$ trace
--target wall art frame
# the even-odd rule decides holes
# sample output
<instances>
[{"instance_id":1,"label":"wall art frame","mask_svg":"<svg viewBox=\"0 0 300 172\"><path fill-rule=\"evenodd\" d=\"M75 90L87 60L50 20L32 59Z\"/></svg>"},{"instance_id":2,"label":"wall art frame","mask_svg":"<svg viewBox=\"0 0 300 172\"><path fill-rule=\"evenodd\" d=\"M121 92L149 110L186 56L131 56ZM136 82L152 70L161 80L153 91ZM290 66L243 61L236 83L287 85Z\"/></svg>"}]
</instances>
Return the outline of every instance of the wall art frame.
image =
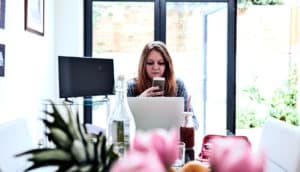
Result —
<instances>
[{"instance_id":1,"label":"wall art frame","mask_svg":"<svg viewBox=\"0 0 300 172\"><path fill-rule=\"evenodd\" d=\"M5 71L5 45L4 44L0 44L0 77L4 77Z\"/></svg>"},{"instance_id":2,"label":"wall art frame","mask_svg":"<svg viewBox=\"0 0 300 172\"><path fill-rule=\"evenodd\" d=\"M5 6L5 0L0 0L0 28L4 29L5 27L5 8L6 4Z\"/></svg>"},{"instance_id":3,"label":"wall art frame","mask_svg":"<svg viewBox=\"0 0 300 172\"><path fill-rule=\"evenodd\" d=\"M45 0L25 0L25 30L39 35L44 36L44 26L45 20L44 22L45 16L44 18L45 10L45 6L44 4Z\"/></svg>"}]
</instances>

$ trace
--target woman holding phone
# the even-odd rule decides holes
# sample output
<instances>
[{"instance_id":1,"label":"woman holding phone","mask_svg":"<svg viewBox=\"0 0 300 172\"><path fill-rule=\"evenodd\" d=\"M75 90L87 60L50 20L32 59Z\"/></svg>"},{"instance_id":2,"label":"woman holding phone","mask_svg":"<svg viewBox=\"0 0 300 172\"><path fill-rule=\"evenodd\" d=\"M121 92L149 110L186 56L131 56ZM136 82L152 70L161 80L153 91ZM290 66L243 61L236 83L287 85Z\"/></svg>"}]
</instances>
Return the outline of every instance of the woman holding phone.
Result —
<instances>
[{"instance_id":1,"label":"woman holding phone","mask_svg":"<svg viewBox=\"0 0 300 172\"><path fill-rule=\"evenodd\" d=\"M128 81L128 89L127 96L130 97L141 96L145 97L154 96L171 96L184 97L184 111L193 111L192 107L189 104L187 91L183 81L175 78L174 70L173 65L172 59L164 43L160 41L153 41L146 44L143 49L140 57L138 69L138 77ZM193 115L195 127L198 128L198 122L194 114ZM155 85L156 81L160 86ZM158 76L159 80L155 80ZM161 89L162 85L165 88Z\"/></svg>"}]
</instances>

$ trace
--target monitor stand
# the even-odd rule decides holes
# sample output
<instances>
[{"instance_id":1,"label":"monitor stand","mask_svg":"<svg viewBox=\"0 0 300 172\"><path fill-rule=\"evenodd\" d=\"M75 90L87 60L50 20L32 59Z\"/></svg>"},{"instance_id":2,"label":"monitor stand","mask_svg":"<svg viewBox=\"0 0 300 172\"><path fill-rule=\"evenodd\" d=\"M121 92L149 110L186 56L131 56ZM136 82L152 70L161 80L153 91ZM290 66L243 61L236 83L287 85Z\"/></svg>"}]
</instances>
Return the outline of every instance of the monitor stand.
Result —
<instances>
[{"instance_id":1,"label":"monitor stand","mask_svg":"<svg viewBox=\"0 0 300 172\"><path fill-rule=\"evenodd\" d=\"M74 104L74 101L71 100L66 97L64 100L66 102L72 104Z\"/></svg>"}]
</instances>

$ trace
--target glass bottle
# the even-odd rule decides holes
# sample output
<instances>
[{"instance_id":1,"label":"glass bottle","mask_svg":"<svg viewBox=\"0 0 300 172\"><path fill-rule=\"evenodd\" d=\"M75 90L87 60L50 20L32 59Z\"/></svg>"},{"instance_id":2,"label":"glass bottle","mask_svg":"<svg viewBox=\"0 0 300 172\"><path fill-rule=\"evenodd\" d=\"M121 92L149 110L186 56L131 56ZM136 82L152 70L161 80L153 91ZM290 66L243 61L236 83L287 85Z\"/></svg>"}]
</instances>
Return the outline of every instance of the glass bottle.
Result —
<instances>
[{"instance_id":1,"label":"glass bottle","mask_svg":"<svg viewBox=\"0 0 300 172\"><path fill-rule=\"evenodd\" d=\"M115 104L113 108L112 112L109 116L107 122L107 132L108 143L116 145L116 147L120 147L120 145L123 145L123 150L117 150L118 152L122 154L129 146L130 142L132 141L135 134L136 127L134 118L128 104L127 97L127 83L126 83L124 75L120 75L117 79L115 90L116 94L115 95Z\"/></svg>"},{"instance_id":2,"label":"glass bottle","mask_svg":"<svg viewBox=\"0 0 300 172\"><path fill-rule=\"evenodd\" d=\"M182 141L186 144L186 148L188 149L192 149L194 147L195 141L195 129L193 121L193 113L191 112L184 112L184 120L181 126L180 127L180 140Z\"/></svg>"}]
</instances>

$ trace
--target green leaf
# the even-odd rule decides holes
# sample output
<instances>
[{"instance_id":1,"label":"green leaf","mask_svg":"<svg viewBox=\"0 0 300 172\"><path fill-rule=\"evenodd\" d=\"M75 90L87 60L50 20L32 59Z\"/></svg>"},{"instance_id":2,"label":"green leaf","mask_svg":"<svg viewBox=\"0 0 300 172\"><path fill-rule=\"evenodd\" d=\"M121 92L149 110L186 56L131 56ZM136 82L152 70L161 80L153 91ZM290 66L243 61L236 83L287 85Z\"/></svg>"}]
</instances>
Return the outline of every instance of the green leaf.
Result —
<instances>
[{"instance_id":1,"label":"green leaf","mask_svg":"<svg viewBox=\"0 0 300 172\"><path fill-rule=\"evenodd\" d=\"M54 142L57 147L66 150L70 149L71 146L73 141L72 138L69 137L64 130L58 129L60 128L51 127L50 129L50 133L48 135L49 139Z\"/></svg>"}]
</instances>

